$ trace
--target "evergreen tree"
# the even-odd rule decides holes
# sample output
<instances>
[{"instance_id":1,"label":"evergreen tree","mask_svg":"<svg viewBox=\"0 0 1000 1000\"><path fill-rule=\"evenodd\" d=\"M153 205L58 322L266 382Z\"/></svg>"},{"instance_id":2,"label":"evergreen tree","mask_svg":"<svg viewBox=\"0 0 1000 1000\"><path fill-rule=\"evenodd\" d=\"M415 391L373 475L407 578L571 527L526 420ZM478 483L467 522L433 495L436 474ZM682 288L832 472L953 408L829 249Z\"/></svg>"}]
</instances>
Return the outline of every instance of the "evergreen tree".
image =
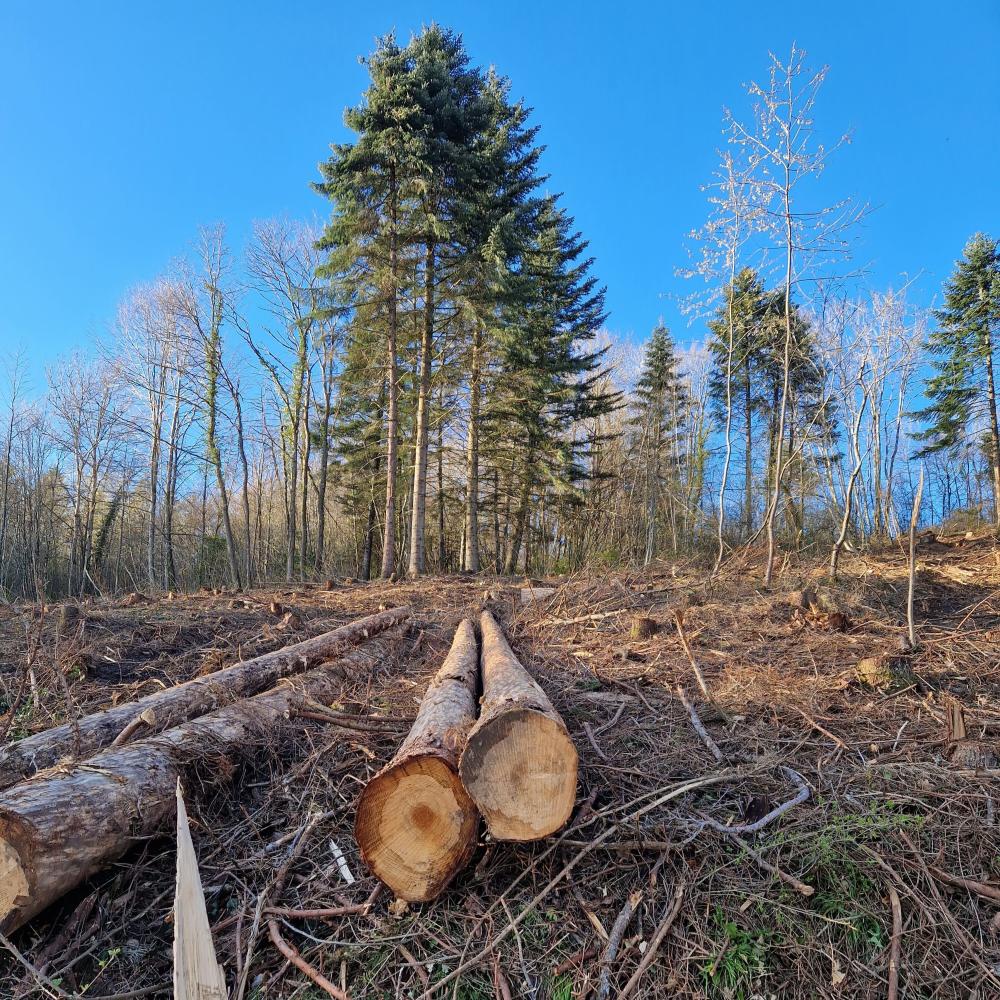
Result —
<instances>
[{"instance_id":1,"label":"evergreen tree","mask_svg":"<svg viewBox=\"0 0 1000 1000\"><path fill-rule=\"evenodd\" d=\"M607 413L618 403L615 395L602 386L601 350L588 350L605 318L604 307L605 291L591 272L593 258L583 256L588 245L573 228L573 219L556 204L556 199L548 196L538 204L534 238L525 252L516 283L517 291L509 296L504 308L506 323L500 336L501 378L490 414L494 434L501 435L513 475L520 483L503 571L514 573L525 537L532 499L544 476L559 495L567 493L588 474L580 459L591 442L575 440L571 433L574 423Z\"/></svg>"},{"instance_id":2,"label":"evergreen tree","mask_svg":"<svg viewBox=\"0 0 1000 1000\"><path fill-rule=\"evenodd\" d=\"M469 315L470 334L467 353L468 393L465 518L462 569L477 573L480 567L479 538L479 506L481 401L489 379L505 302L517 303L518 273L524 248L529 245L535 209L532 194L544 179L536 171L541 149L536 143L537 127L527 125L529 111L521 102L511 103L509 97L510 82L491 71L487 74L484 95L490 115L482 146L484 173L464 203L466 213L463 222L471 250L465 260L459 290L461 304Z\"/></svg>"},{"instance_id":3,"label":"evergreen tree","mask_svg":"<svg viewBox=\"0 0 1000 1000\"><path fill-rule=\"evenodd\" d=\"M935 374L928 380L925 393L930 402L918 415L929 422L919 437L926 442L921 454L955 450L965 443L970 432L985 419L987 450L992 468L996 525L1000 530L1000 444L995 375L995 355L1000 324L1000 243L979 232L970 240L945 287L945 306L934 314L940 326L928 337L927 348L935 357L933 364Z\"/></svg>"},{"instance_id":4,"label":"evergreen tree","mask_svg":"<svg viewBox=\"0 0 1000 1000\"><path fill-rule=\"evenodd\" d=\"M666 494L667 504L666 513L675 552L678 544L677 517L677 497L682 464L687 404L687 392L678 374L674 343L661 319L646 345L642 371L636 385L632 422L637 433L636 454L645 479L646 521L644 564L649 564L656 552L657 530L661 495Z\"/></svg>"},{"instance_id":5,"label":"evergreen tree","mask_svg":"<svg viewBox=\"0 0 1000 1000\"><path fill-rule=\"evenodd\" d=\"M483 142L491 121L491 106L484 96L484 77L477 68L471 67L460 35L433 25L411 40L408 51L411 55L419 125L414 141L419 144L418 158L421 168L418 198L422 229L422 326L420 346L408 575L417 576L425 570L425 523L429 430L431 420L432 368L442 288L456 275L471 250L470 243L474 236L468 221L475 214L466 207L473 193L490 175Z\"/></svg>"},{"instance_id":6,"label":"evergreen tree","mask_svg":"<svg viewBox=\"0 0 1000 1000\"><path fill-rule=\"evenodd\" d=\"M357 135L356 142L333 145L331 158L320 167L324 180L314 187L334 203L333 215L319 243L330 255L320 274L356 293L356 299L370 303L384 332L385 374L387 397L385 425L385 518L383 527L382 576L389 577L395 570L396 495L399 433L399 370L400 304L409 271L407 264L417 237L415 207L423 173L420 158L424 145L419 137L424 117L416 100L412 52L400 48L391 34L378 41L375 52L367 61L371 82L360 105L345 112L345 122Z\"/></svg>"}]
</instances>

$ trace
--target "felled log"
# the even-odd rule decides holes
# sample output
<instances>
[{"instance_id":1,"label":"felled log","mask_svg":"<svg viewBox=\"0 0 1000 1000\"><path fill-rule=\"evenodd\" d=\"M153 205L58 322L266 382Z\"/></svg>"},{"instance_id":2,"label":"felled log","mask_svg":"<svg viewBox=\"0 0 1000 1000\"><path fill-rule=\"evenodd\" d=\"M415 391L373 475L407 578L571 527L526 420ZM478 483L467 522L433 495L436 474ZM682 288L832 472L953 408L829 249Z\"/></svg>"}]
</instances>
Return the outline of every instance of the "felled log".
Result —
<instances>
[{"instance_id":1,"label":"felled log","mask_svg":"<svg viewBox=\"0 0 1000 1000\"><path fill-rule=\"evenodd\" d=\"M161 833L176 812L175 788L180 777L188 788L228 780L234 774L234 763L263 746L271 746L290 726L290 713L312 701L330 702L339 696L343 677L368 669L378 661L375 653L356 649L333 663L283 681L272 690L237 702L143 740L98 754L88 761L34 777L0 794L0 931L10 932L145 838Z\"/></svg>"},{"instance_id":2,"label":"felled log","mask_svg":"<svg viewBox=\"0 0 1000 1000\"><path fill-rule=\"evenodd\" d=\"M550 597L556 592L556 588L548 587L533 587L528 587L522 588L520 593L522 606L544 600Z\"/></svg>"},{"instance_id":3,"label":"felled log","mask_svg":"<svg viewBox=\"0 0 1000 1000\"><path fill-rule=\"evenodd\" d=\"M392 609L363 618L321 635L239 663L225 669L85 717L72 724L65 724L22 739L0 750L0 790L66 759L84 759L111 745L130 724L141 717L148 723L143 735L161 731L273 686L280 678L298 673L338 655L350 647L403 621L409 615L409 608Z\"/></svg>"},{"instance_id":4,"label":"felled log","mask_svg":"<svg viewBox=\"0 0 1000 1000\"><path fill-rule=\"evenodd\" d=\"M367 784L359 799L354 831L363 861L400 899L415 902L436 898L468 860L474 847L479 816L458 775L458 759L475 718L478 654L474 623L465 619L459 624L450 652L427 689L414 724L392 761Z\"/></svg>"},{"instance_id":5,"label":"felled log","mask_svg":"<svg viewBox=\"0 0 1000 1000\"><path fill-rule=\"evenodd\" d=\"M577 753L563 721L539 685L516 659L493 616L486 610L481 615L483 693L480 718L470 734L460 762L460 773L463 783L482 814L493 837L498 840L525 841L540 839L559 829L569 817L575 803L578 761Z\"/></svg>"}]
</instances>

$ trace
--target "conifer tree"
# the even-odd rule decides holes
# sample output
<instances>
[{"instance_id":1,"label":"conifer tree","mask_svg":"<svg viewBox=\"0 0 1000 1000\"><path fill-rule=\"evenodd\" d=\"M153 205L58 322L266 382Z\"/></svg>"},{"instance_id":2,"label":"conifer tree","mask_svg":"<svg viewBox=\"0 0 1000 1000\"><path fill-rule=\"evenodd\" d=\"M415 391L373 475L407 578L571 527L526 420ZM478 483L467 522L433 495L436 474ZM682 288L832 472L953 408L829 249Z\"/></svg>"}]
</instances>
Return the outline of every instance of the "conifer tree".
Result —
<instances>
[{"instance_id":1,"label":"conifer tree","mask_svg":"<svg viewBox=\"0 0 1000 1000\"><path fill-rule=\"evenodd\" d=\"M419 155L423 146L418 138L423 119L416 99L412 53L399 47L391 34L379 40L375 51L367 61L371 82L360 105L345 112L345 122L357 135L356 142L333 145L331 158L320 167L324 180L314 187L334 203L334 213L318 245L329 252L329 260L319 271L324 277L370 293L379 324L384 329L385 375L387 398L385 426L385 518L383 528L382 577L389 577L396 569L395 539L397 512L396 493L399 459L399 368L400 304L408 272L407 264L416 237L414 207L422 173Z\"/></svg>"},{"instance_id":2,"label":"conifer tree","mask_svg":"<svg viewBox=\"0 0 1000 1000\"><path fill-rule=\"evenodd\" d=\"M484 93L483 73L471 66L460 36L434 24L413 39L407 49L412 59L414 85L412 93L418 109L418 129L413 138L420 170L417 196L422 230L422 325L420 345L408 575L417 576L425 570L425 522L429 431L432 393L431 379L437 322L439 287L447 283L469 253L470 232L464 223L470 214L463 205L487 174L482 148L491 115Z\"/></svg>"},{"instance_id":3,"label":"conifer tree","mask_svg":"<svg viewBox=\"0 0 1000 1000\"><path fill-rule=\"evenodd\" d=\"M544 179L536 172L541 149L536 144L537 127L527 125L529 111L522 102L511 103L509 96L510 82L491 70L486 77L484 95L489 111L489 120L483 140L482 178L463 205L467 214L462 221L472 248L464 264L460 296L470 315L471 334L468 347L468 415L466 445L466 487L464 539L462 570L478 573L480 566L479 537L479 506L481 402L505 302L517 302L517 273L524 248L529 244L535 208L531 195Z\"/></svg>"},{"instance_id":4,"label":"conifer tree","mask_svg":"<svg viewBox=\"0 0 1000 1000\"><path fill-rule=\"evenodd\" d=\"M931 403L917 415L928 421L928 427L919 435L926 443L921 454L956 450L965 443L971 430L986 422L986 449L992 469L995 522L1000 531L1000 445L995 370L997 342L1000 331L1000 243L979 232L967 244L945 288L945 305L934 313L939 327L928 337L927 348L935 357L933 364L935 374L928 380L925 393Z\"/></svg>"},{"instance_id":5,"label":"conifer tree","mask_svg":"<svg viewBox=\"0 0 1000 1000\"><path fill-rule=\"evenodd\" d=\"M607 413L618 403L615 395L602 386L601 350L588 349L605 318L604 292L591 272L593 258L583 256L588 245L573 228L573 219L557 205L553 196L539 202L533 240L525 252L516 290L505 303L505 324L500 334L501 376L491 412L494 433L502 434L513 477L520 481L503 571L511 574L517 566L528 523L531 501L545 476L551 486L565 494L588 475L580 458L588 443L575 440L569 432L575 422Z\"/></svg>"},{"instance_id":6,"label":"conifer tree","mask_svg":"<svg viewBox=\"0 0 1000 1000\"><path fill-rule=\"evenodd\" d=\"M646 521L644 564L649 564L656 553L658 519L661 495L666 491L668 520L672 527L672 539L675 550L677 545L676 516L676 497L680 470L684 457L682 452L687 394L679 375L673 340L661 319L645 348L642 371L636 385L632 423L638 434L636 452L645 475Z\"/></svg>"}]
</instances>

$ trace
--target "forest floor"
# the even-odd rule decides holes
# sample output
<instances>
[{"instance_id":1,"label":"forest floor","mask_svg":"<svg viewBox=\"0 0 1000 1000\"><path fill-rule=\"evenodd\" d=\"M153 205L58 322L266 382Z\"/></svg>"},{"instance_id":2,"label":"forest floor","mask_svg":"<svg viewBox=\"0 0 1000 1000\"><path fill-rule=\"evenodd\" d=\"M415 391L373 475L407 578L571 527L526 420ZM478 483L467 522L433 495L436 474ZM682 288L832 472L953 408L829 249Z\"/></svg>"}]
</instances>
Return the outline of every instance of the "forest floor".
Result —
<instances>
[{"instance_id":1,"label":"forest floor","mask_svg":"<svg viewBox=\"0 0 1000 1000\"><path fill-rule=\"evenodd\" d=\"M356 999L420 996L472 957L480 960L433 995L458 998L693 997L745 1000L755 997L891 997L894 958L900 998L1000 997L1000 771L991 750L1000 726L1000 549L989 538L921 545L916 592L919 650L904 656L907 561L902 548L846 558L836 585L808 560L787 562L769 593L759 588L760 558L730 564L710 587L703 569L680 562L645 570L534 581L557 588L550 598L521 605L519 580L449 577L410 583L341 583L329 592L311 584L231 596L223 593L89 603L79 624L59 626L58 606L0 606L0 684L12 691L29 658L35 669L36 701L0 719L9 740L318 633L385 606L412 605L411 625L375 640L383 654L372 673L346 680L339 710L368 719L353 727L304 720L295 744L263 745L223 785L188 790L188 808L218 954L234 997L315 998L324 995L279 954L260 925L261 902L286 865L281 907L329 907L369 901L377 884L358 858L352 835L355 802L363 783L392 756L461 619L488 603L507 628L513 648L561 712L580 753L578 806L566 831L536 845L481 844L468 868L435 903L405 906L383 891L364 912L320 920L282 917L282 933L310 964ZM66 995L170 996L174 841L170 831L129 854L13 935L11 944ZM43 995L25 966L0 947L0 998ZM950 740L957 703L963 707L968 739ZM635 616L652 618L656 633L632 639ZM341 848L356 882L343 882L331 845ZM630 992L622 991L651 953L653 957ZM696 709L693 722L677 686Z\"/></svg>"}]
</instances>

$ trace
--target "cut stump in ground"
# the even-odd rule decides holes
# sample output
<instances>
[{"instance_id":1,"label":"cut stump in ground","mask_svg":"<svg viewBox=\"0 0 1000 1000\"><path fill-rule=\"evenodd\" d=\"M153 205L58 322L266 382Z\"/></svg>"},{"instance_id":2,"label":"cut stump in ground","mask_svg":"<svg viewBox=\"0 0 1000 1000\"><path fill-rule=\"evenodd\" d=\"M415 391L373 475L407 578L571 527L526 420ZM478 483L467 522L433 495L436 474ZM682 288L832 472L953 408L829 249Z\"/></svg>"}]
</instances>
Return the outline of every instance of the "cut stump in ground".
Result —
<instances>
[{"instance_id":1,"label":"cut stump in ground","mask_svg":"<svg viewBox=\"0 0 1000 1000\"><path fill-rule=\"evenodd\" d=\"M567 821L575 804L578 763L578 755L563 721L544 692L515 657L491 613L484 611L481 618L483 695L480 718L470 734L459 768L463 783L483 815L492 836L497 840L528 841L540 839L558 830Z\"/></svg>"},{"instance_id":2,"label":"cut stump in ground","mask_svg":"<svg viewBox=\"0 0 1000 1000\"><path fill-rule=\"evenodd\" d=\"M467 619L460 623L448 656L428 687L414 724L392 761L366 785L359 800L354 831L361 855L368 867L400 898L415 903L436 898L472 855L479 818L475 806L458 777L458 759L474 719L478 669L478 651L474 623Z\"/></svg>"}]
</instances>

